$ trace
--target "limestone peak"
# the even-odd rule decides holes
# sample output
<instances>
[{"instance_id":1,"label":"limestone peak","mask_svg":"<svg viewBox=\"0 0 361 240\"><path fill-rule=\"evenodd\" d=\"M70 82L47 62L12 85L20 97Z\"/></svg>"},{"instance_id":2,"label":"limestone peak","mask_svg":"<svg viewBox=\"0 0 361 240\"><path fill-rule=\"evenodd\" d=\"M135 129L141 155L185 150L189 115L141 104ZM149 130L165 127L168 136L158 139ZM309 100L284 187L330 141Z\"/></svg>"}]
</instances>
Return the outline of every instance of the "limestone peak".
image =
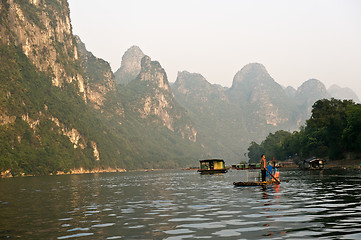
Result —
<instances>
[{"instance_id":1,"label":"limestone peak","mask_svg":"<svg viewBox=\"0 0 361 240\"><path fill-rule=\"evenodd\" d=\"M137 77L140 72L141 68L141 61L144 56L145 56L141 49L137 46L133 45L135 46L130 47L123 55L120 68L114 73L115 77L115 80L117 84L126 84Z\"/></svg>"},{"instance_id":2,"label":"limestone peak","mask_svg":"<svg viewBox=\"0 0 361 240\"><path fill-rule=\"evenodd\" d=\"M238 71L234 77L232 87L230 88L238 88L240 84L251 84L251 85L263 82L274 82L274 81L269 74L263 64L257 63L250 63L245 66L239 71Z\"/></svg>"},{"instance_id":3,"label":"limestone peak","mask_svg":"<svg viewBox=\"0 0 361 240\"><path fill-rule=\"evenodd\" d=\"M356 93L351 89L347 87L341 87L335 84L334 84L327 89L330 95L335 98L338 99L344 100L347 99L351 99L355 102L360 102L360 101Z\"/></svg>"},{"instance_id":4,"label":"limestone peak","mask_svg":"<svg viewBox=\"0 0 361 240\"><path fill-rule=\"evenodd\" d=\"M161 89L170 90L169 85L166 73L164 69L163 69L158 61L152 61L150 57L146 55L142 58L141 63L141 69L139 74L138 77L141 81L149 81L154 83Z\"/></svg>"}]
</instances>

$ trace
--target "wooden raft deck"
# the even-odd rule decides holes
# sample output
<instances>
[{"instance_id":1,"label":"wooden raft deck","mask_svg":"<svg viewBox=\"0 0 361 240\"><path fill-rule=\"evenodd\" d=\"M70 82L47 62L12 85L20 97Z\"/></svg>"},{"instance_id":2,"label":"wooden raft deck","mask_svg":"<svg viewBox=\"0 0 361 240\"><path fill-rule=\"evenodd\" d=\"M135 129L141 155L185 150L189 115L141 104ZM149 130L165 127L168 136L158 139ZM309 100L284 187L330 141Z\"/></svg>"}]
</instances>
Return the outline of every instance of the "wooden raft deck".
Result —
<instances>
[{"instance_id":1,"label":"wooden raft deck","mask_svg":"<svg viewBox=\"0 0 361 240\"><path fill-rule=\"evenodd\" d=\"M253 182L233 182L233 185L236 186L262 186L274 184L278 184L275 182L270 181L264 182L259 181L255 181Z\"/></svg>"}]
</instances>

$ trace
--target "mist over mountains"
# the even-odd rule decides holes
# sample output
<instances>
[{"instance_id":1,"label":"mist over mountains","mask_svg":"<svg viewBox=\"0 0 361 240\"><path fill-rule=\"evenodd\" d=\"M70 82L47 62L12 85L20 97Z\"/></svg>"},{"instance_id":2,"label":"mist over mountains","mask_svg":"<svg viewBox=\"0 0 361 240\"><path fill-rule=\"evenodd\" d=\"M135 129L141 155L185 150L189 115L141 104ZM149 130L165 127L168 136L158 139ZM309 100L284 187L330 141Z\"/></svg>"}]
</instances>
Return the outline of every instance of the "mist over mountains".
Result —
<instances>
[{"instance_id":1,"label":"mist over mountains","mask_svg":"<svg viewBox=\"0 0 361 240\"><path fill-rule=\"evenodd\" d=\"M215 84L210 84L200 73L190 73L186 71L179 72L176 80L171 86L176 99L186 110L198 130L198 139L209 156L220 157L230 161L246 160L244 156L251 141L262 141L269 133L282 129L292 131L297 130L310 117L312 106L319 99L334 97L341 93L337 87L333 87L334 91L329 92L321 81L314 79L306 80L297 90L291 87L284 88L273 79L262 64L252 63L245 66L235 74L232 86L228 88ZM134 46L127 50L123 57L121 66L116 72L121 72L124 66L137 66L135 58L126 56L134 56L141 52L138 47ZM358 103L359 101L355 93L342 90L344 99L351 99Z\"/></svg>"},{"instance_id":2,"label":"mist over mountains","mask_svg":"<svg viewBox=\"0 0 361 240\"><path fill-rule=\"evenodd\" d=\"M261 63L250 63L236 73L231 88L209 83L200 73L179 72L175 82L171 85L160 63L143 53L139 47L133 45L124 53L120 68L113 74L108 62L93 55L79 37L73 35L67 1L59 1L47 5L42 1L10 1L1 3L0 14L0 81L1 85L0 132L0 172L4 175L37 175L91 171L120 171L127 169L177 168L198 165L199 158L224 158L229 165L246 159L245 154L251 141L261 141L270 133L281 129L293 131L298 129L310 115L310 110L315 100L336 96L359 101L353 91L335 86L327 90L320 80L312 79L302 84L297 90L290 87L284 88L276 82Z\"/></svg>"}]
</instances>

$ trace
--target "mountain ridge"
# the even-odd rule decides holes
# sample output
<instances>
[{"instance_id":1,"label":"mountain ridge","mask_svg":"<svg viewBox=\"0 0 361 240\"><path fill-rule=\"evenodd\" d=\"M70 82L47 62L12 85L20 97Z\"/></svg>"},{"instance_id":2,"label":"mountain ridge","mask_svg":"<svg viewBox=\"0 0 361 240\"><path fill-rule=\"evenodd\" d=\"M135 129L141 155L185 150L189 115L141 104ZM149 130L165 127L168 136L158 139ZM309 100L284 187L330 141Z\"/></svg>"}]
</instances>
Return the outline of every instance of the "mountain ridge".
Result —
<instances>
[{"instance_id":1,"label":"mountain ridge","mask_svg":"<svg viewBox=\"0 0 361 240\"><path fill-rule=\"evenodd\" d=\"M313 104L320 96L330 98L323 83L315 79L306 80L297 90L290 87L285 89L272 78L261 63L250 63L237 72L230 88L210 83L199 73L191 73L187 71L180 71L175 82L171 86L175 98L186 110L198 129L198 139L209 157L215 156L223 158L229 161L242 157L246 151L251 141L260 141L270 133L281 129L296 130L301 126L310 115L310 110Z\"/></svg>"},{"instance_id":2,"label":"mountain ridge","mask_svg":"<svg viewBox=\"0 0 361 240\"><path fill-rule=\"evenodd\" d=\"M357 103L360 103L360 101L358 97L355 92L351 89L347 87L341 87L335 84L332 84L327 90L332 97L343 100L350 99Z\"/></svg>"}]
</instances>

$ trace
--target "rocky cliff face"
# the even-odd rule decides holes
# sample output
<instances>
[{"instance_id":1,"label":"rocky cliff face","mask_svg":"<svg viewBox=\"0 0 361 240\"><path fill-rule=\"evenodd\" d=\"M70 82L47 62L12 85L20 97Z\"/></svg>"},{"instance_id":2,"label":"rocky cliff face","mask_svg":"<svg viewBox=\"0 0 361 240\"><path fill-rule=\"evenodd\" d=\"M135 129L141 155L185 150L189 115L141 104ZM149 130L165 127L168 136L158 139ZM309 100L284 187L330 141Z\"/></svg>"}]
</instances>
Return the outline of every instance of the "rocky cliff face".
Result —
<instances>
[{"instance_id":1,"label":"rocky cliff face","mask_svg":"<svg viewBox=\"0 0 361 240\"><path fill-rule=\"evenodd\" d=\"M157 61L151 61L150 57L144 56L141 62L141 70L137 78L134 82L148 89L148 93L140 97L141 106L138 110L142 118L146 119L155 117L161 124L173 132L177 132L181 134L183 138L185 138L195 143L197 139L197 132L192 123L187 117L183 108L178 105L174 98L174 96L170 89L168 80L165 71Z\"/></svg>"},{"instance_id":2,"label":"rocky cliff face","mask_svg":"<svg viewBox=\"0 0 361 240\"><path fill-rule=\"evenodd\" d=\"M95 162L100 161L98 165L111 166L103 160L104 152L99 145L104 146L101 135L106 130L96 116L91 115L92 111L87 105L88 79L84 79L77 46L71 29L68 4L66 0L43 1L29 0L3 0L0 5L0 50L1 81L0 97L2 104L0 111L0 141L2 145L8 147L0 149L0 154L7 157L7 161L0 160L0 171L9 170L13 175L26 174L47 174L59 171L69 171L78 167L91 168L97 167ZM91 88L89 94L94 92Z\"/></svg>"},{"instance_id":3,"label":"rocky cliff face","mask_svg":"<svg viewBox=\"0 0 361 240\"><path fill-rule=\"evenodd\" d=\"M48 73L52 76L52 84L60 88L66 84L74 83L78 88L79 93L86 101L86 83L79 71L79 63L77 47L72 34L72 28L69 15L69 7L66 0L43 1L29 0L23 1L11 0L2 1L0 10L2 14L0 28L1 42L7 44L14 43L18 46L22 46L23 51L25 54L40 71Z\"/></svg>"},{"instance_id":4,"label":"rocky cliff face","mask_svg":"<svg viewBox=\"0 0 361 240\"><path fill-rule=\"evenodd\" d=\"M265 67L257 62L252 64L249 64L244 67L235 75L232 86L229 92L230 96L241 105L248 104L253 108L252 114L264 119L266 124L275 126L276 127L286 123L290 120L289 116L290 106L288 107L289 99L280 85L274 81L274 80L268 73Z\"/></svg>"},{"instance_id":5,"label":"rocky cliff face","mask_svg":"<svg viewBox=\"0 0 361 240\"><path fill-rule=\"evenodd\" d=\"M226 93L226 89L218 85L211 85L200 73L178 72L177 81L171 86L177 101L186 108L188 113L195 124L199 134L198 140L208 156L217 157L228 160L238 158L242 155L248 144L248 135L243 117L240 113L239 107L231 103Z\"/></svg>"},{"instance_id":6,"label":"rocky cliff face","mask_svg":"<svg viewBox=\"0 0 361 240\"><path fill-rule=\"evenodd\" d=\"M167 76L164 70L161 66L159 62L155 61L151 61L150 57L146 56L144 56L141 61L141 69L140 73L138 77L139 80L148 82L156 85L156 88L166 90L164 91L169 91L169 84L167 78Z\"/></svg>"},{"instance_id":7,"label":"rocky cliff face","mask_svg":"<svg viewBox=\"0 0 361 240\"><path fill-rule=\"evenodd\" d=\"M88 82L87 95L90 102L93 103L95 108L99 109L103 106L106 99L106 94L110 91L115 91L115 85L114 76L111 70L109 63L105 61L94 56L91 52L87 51L85 45L78 36L75 36L80 57L82 66L85 74L85 78Z\"/></svg>"},{"instance_id":8,"label":"rocky cliff face","mask_svg":"<svg viewBox=\"0 0 361 240\"><path fill-rule=\"evenodd\" d=\"M138 46L133 46L127 50L124 54L122 58L121 67L114 73L115 77L115 80L117 84L126 84L137 77L140 72L141 68L141 61L142 59L145 55L144 54Z\"/></svg>"}]
</instances>

